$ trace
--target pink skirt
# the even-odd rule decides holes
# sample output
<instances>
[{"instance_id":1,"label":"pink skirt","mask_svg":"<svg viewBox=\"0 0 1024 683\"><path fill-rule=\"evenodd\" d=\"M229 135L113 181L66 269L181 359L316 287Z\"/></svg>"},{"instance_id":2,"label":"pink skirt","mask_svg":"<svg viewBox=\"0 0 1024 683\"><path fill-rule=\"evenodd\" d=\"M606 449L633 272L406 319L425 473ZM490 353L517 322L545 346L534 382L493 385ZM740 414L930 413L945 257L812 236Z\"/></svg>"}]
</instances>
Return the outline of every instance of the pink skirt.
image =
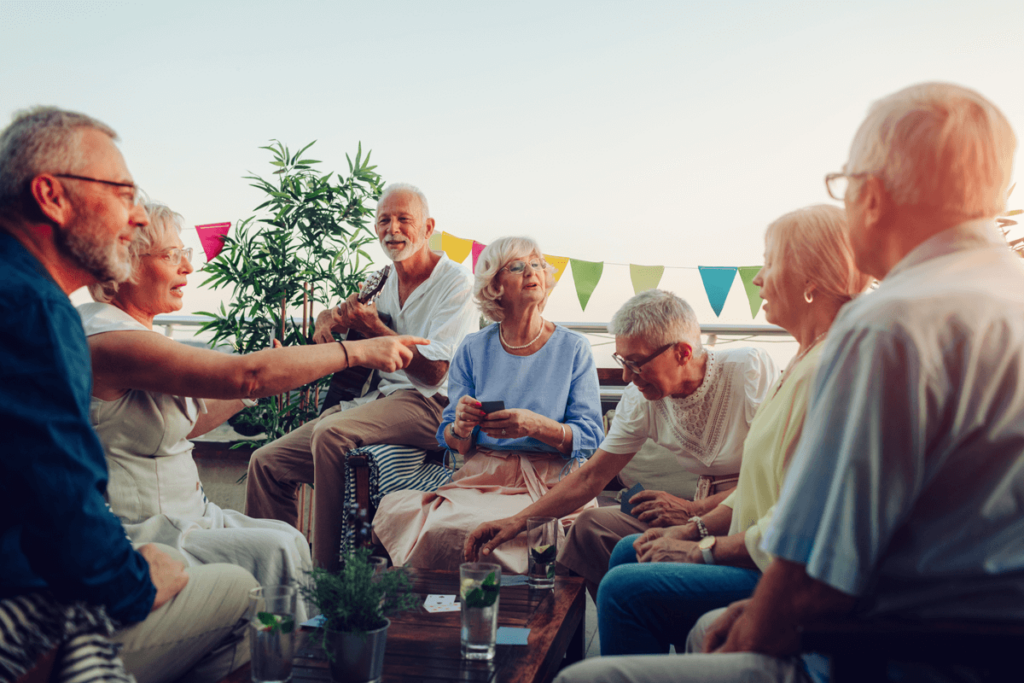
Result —
<instances>
[{"instance_id":1,"label":"pink skirt","mask_svg":"<svg viewBox=\"0 0 1024 683\"><path fill-rule=\"evenodd\" d=\"M381 501L373 522L374 533L387 550L395 566L410 563L412 567L455 570L464 562L463 550L466 537L483 522L501 519L517 514L541 497L556 484L567 461L561 455L500 451L480 451L469 457L450 482L433 492L401 491L386 495ZM487 560L500 564L506 572L523 574L527 572L526 537L525 532L495 550ZM559 531L559 549L564 541L564 531L582 510L598 506L595 499L561 520Z\"/></svg>"}]
</instances>

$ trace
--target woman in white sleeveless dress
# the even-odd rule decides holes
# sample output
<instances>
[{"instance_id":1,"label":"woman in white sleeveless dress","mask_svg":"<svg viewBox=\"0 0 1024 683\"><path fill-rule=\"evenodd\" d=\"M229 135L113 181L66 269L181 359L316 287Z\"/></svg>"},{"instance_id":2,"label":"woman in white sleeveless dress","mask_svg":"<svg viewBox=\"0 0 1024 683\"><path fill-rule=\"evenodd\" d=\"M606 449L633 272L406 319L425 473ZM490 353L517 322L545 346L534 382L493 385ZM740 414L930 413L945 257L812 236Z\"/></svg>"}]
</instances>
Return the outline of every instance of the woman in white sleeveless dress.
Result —
<instances>
[{"instance_id":1,"label":"woman in white sleeveless dress","mask_svg":"<svg viewBox=\"0 0 1024 683\"><path fill-rule=\"evenodd\" d=\"M228 562L248 569L264 587L298 581L312 566L307 540L292 525L276 520L253 519L233 510L222 509L205 498L188 438L208 432L242 409L249 399L280 393L345 368L351 363L392 371L406 366L413 356L408 346L425 341L410 337L390 337L361 341L267 350L239 357L180 344L151 329L154 316L182 308L182 289L192 268L179 235L183 218L164 206L151 204L146 207L151 223L141 229L131 247L133 273L128 283L98 285L90 289L97 302L79 306L92 356L94 379L90 418L106 452L109 471L108 502L135 544L158 542L178 548L192 564ZM306 619L304 606L297 617Z\"/></svg>"}]
</instances>

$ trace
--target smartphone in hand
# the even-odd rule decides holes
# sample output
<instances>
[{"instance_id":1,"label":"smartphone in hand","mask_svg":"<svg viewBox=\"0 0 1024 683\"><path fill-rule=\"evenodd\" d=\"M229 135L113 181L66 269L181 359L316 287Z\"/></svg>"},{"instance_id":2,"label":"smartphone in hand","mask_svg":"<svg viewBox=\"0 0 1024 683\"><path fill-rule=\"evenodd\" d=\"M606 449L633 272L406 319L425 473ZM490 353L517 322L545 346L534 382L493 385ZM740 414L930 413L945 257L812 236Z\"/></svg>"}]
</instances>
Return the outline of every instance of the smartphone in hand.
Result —
<instances>
[{"instance_id":1,"label":"smartphone in hand","mask_svg":"<svg viewBox=\"0 0 1024 683\"><path fill-rule=\"evenodd\" d=\"M485 401L481 403L481 409L486 413L491 413L503 410L505 410L505 406L503 400L499 400L495 401Z\"/></svg>"}]
</instances>

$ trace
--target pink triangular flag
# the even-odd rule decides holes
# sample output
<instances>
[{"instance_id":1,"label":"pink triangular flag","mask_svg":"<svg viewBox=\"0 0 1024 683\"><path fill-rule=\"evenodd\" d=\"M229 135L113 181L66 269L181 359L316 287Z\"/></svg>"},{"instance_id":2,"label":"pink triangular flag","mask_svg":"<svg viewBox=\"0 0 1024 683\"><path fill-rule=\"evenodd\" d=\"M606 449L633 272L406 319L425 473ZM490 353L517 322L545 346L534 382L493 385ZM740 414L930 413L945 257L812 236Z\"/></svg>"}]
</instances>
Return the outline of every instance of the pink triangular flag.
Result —
<instances>
[{"instance_id":1,"label":"pink triangular flag","mask_svg":"<svg viewBox=\"0 0 1024 683\"><path fill-rule=\"evenodd\" d=\"M472 272L476 273L475 272L476 267L478 259L480 254L484 249L487 245L479 243L480 242L473 241L472 248Z\"/></svg>"},{"instance_id":2,"label":"pink triangular flag","mask_svg":"<svg viewBox=\"0 0 1024 683\"><path fill-rule=\"evenodd\" d=\"M208 262L215 258L223 248L224 244L224 238L227 234L231 226L231 222L225 222L221 223L209 224L196 226L197 232Z\"/></svg>"}]
</instances>

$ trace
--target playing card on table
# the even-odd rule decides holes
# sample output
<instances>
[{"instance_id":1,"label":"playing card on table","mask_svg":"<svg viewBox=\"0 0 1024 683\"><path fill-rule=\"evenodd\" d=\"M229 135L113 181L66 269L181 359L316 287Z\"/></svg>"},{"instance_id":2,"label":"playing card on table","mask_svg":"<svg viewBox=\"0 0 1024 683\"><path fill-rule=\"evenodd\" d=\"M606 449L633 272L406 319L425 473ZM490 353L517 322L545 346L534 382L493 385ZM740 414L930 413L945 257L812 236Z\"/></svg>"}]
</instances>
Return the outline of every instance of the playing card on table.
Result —
<instances>
[{"instance_id":1,"label":"playing card on table","mask_svg":"<svg viewBox=\"0 0 1024 683\"><path fill-rule=\"evenodd\" d=\"M461 607L456 601L456 595L443 595L429 594L424 603L424 609L431 613L459 611Z\"/></svg>"}]
</instances>

